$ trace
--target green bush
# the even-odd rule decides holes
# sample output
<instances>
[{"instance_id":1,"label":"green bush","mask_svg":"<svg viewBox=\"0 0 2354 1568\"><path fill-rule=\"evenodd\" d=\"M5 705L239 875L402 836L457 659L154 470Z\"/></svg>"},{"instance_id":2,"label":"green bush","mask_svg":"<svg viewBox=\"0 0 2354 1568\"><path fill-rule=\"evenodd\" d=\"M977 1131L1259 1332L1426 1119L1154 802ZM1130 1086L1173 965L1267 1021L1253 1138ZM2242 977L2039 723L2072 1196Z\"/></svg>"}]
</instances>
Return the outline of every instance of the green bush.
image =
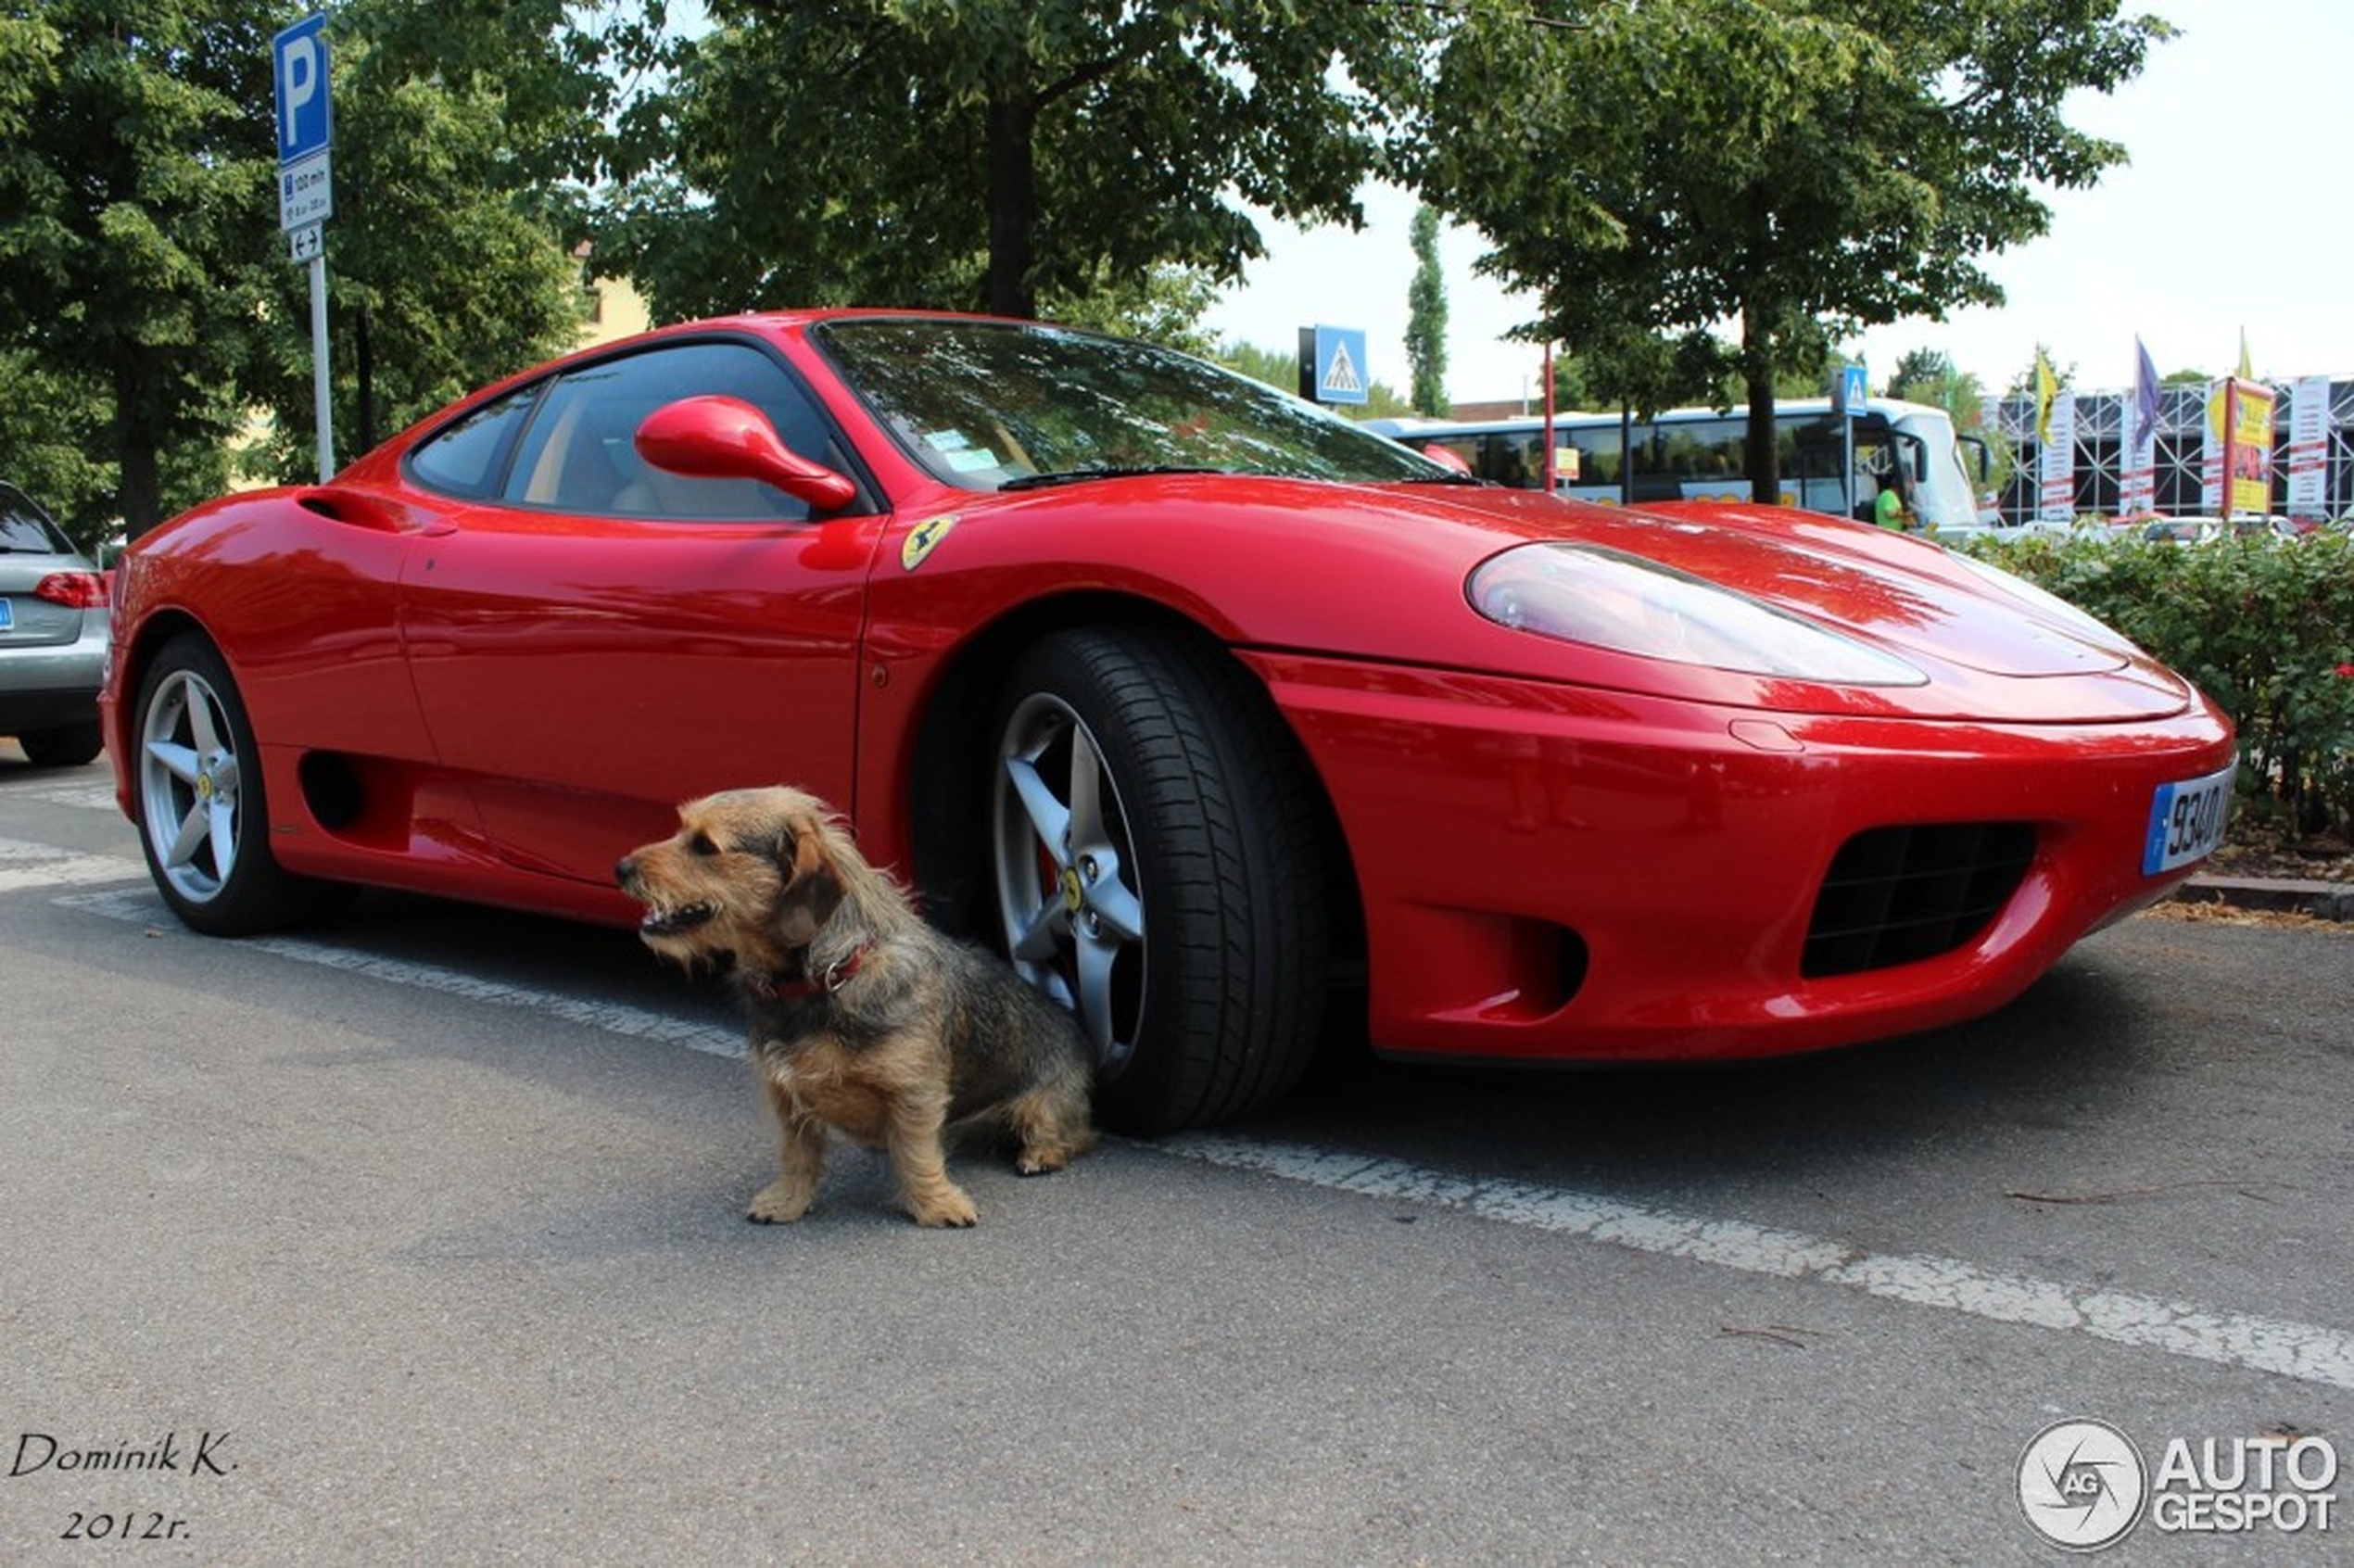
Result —
<instances>
[{"instance_id":1,"label":"green bush","mask_svg":"<svg viewBox=\"0 0 2354 1568\"><path fill-rule=\"evenodd\" d=\"M2291 541L2259 536L2189 546L2115 540L2104 530L2087 528L2067 537L1986 537L1967 541L1968 551L2026 577L2109 624L2198 685L2231 716L2240 735L2242 806L2268 816L2293 837L2327 829L2354 837L2354 537L2338 530Z\"/></svg>"}]
</instances>

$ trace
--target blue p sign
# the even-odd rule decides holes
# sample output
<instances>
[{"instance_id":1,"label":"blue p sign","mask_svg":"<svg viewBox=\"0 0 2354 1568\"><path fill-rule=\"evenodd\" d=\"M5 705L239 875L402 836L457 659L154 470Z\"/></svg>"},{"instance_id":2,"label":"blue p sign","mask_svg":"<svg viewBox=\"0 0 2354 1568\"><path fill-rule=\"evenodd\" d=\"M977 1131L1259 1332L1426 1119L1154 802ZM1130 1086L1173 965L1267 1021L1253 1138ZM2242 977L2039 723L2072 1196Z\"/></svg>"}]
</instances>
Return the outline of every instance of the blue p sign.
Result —
<instances>
[{"instance_id":1,"label":"blue p sign","mask_svg":"<svg viewBox=\"0 0 2354 1568\"><path fill-rule=\"evenodd\" d=\"M324 14L314 14L274 35L272 45L278 152L282 168L327 150L331 140L331 116L326 41L323 36Z\"/></svg>"}]
</instances>

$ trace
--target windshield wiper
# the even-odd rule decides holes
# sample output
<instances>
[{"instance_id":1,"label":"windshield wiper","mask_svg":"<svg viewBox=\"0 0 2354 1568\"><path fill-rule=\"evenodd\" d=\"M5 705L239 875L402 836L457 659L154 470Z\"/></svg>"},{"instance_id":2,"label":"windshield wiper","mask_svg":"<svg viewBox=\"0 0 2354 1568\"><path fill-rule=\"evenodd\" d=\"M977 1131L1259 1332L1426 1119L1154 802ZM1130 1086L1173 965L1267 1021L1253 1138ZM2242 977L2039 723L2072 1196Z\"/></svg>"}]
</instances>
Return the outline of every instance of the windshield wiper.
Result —
<instances>
[{"instance_id":1,"label":"windshield wiper","mask_svg":"<svg viewBox=\"0 0 2354 1568\"><path fill-rule=\"evenodd\" d=\"M1466 486L1479 487L1492 483L1470 474L1449 471L1435 474L1410 476L1399 482L1410 484Z\"/></svg>"},{"instance_id":2,"label":"windshield wiper","mask_svg":"<svg viewBox=\"0 0 2354 1568\"><path fill-rule=\"evenodd\" d=\"M1191 474L1217 474L1228 472L1215 467L1178 465L1139 465L1135 466L1104 466L1068 470L1041 472L1015 477L1003 482L998 487L1001 492L1011 492L1107 478Z\"/></svg>"}]
</instances>

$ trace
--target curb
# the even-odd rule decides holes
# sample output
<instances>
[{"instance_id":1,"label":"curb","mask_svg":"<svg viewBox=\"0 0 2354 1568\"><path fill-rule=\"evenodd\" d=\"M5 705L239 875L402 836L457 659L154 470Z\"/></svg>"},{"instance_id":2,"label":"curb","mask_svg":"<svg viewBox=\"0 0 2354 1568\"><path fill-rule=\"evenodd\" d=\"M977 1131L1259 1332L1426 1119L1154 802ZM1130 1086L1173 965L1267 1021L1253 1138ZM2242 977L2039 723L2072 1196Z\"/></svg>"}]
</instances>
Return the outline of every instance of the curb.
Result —
<instances>
[{"instance_id":1,"label":"curb","mask_svg":"<svg viewBox=\"0 0 2354 1568\"><path fill-rule=\"evenodd\" d=\"M2192 877L2168 896L2172 900L2185 903L2221 904L2240 909L2304 914L2324 920L2354 921L2354 883L2313 880L2200 876Z\"/></svg>"}]
</instances>

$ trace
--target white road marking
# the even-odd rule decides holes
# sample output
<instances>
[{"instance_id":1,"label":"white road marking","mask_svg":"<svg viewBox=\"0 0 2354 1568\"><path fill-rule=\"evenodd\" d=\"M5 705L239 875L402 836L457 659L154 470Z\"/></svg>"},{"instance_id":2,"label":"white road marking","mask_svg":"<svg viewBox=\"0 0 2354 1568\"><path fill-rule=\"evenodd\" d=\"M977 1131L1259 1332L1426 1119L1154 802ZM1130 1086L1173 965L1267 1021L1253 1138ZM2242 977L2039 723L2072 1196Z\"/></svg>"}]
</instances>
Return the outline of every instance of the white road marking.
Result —
<instances>
[{"instance_id":1,"label":"white road marking","mask_svg":"<svg viewBox=\"0 0 2354 1568\"><path fill-rule=\"evenodd\" d=\"M304 963L337 969L396 984L437 992L469 1001L516 1008L627 1037L677 1045L722 1057L740 1058L745 1053L741 1034L697 1020L615 1003L601 1003L489 980L464 971L374 955L301 938L257 937L241 940L240 945ZM126 921L150 923L170 922L170 914L151 891L68 895L57 903Z\"/></svg>"},{"instance_id":2,"label":"white road marking","mask_svg":"<svg viewBox=\"0 0 2354 1568\"><path fill-rule=\"evenodd\" d=\"M1994 1321L2082 1334L2097 1339L2354 1390L2354 1334L2328 1327L2218 1309L2106 1288L1993 1272L1961 1260L1930 1256L1868 1254L1834 1240L1732 1220L1680 1214L1597 1195L1515 1182L1461 1177L1392 1159L1194 1132L1162 1139L1155 1146L1182 1157L1361 1195L1443 1207L1487 1219L1758 1274L1833 1284L1872 1296Z\"/></svg>"},{"instance_id":3,"label":"white road marking","mask_svg":"<svg viewBox=\"0 0 2354 1568\"><path fill-rule=\"evenodd\" d=\"M2354 1390L2354 1334L2339 1329L2232 1311L2100 1287L1992 1271L1963 1260L1929 1256L1867 1253L1834 1240L1730 1220L1687 1215L1572 1190L1454 1175L1393 1159L1209 1133L1189 1133L1145 1144L1174 1156L1360 1195L1442 1207L1488 1220L1757 1274L1830 1284L1882 1298L2004 1322L2082 1334L2099 1340ZM494 981L464 971L373 955L300 938L265 936L243 943L278 956L487 1004L525 1009L587 1027L733 1059L744 1055L740 1036L699 1020ZM117 857L66 855L44 846L0 839L0 889L118 879L143 875L141 863ZM130 922L168 923L171 917L151 888L64 895L56 903Z\"/></svg>"},{"instance_id":4,"label":"white road marking","mask_svg":"<svg viewBox=\"0 0 2354 1568\"><path fill-rule=\"evenodd\" d=\"M113 813L119 810L112 785L57 785L11 786L7 792L13 797Z\"/></svg>"},{"instance_id":5,"label":"white road marking","mask_svg":"<svg viewBox=\"0 0 2354 1568\"><path fill-rule=\"evenodd\" d=\"M80 854L52 846L0 838L0 892L33 888L109 882L142 878L147 875L143 862L120 856Z\"/></svg>"}]
</instances>

